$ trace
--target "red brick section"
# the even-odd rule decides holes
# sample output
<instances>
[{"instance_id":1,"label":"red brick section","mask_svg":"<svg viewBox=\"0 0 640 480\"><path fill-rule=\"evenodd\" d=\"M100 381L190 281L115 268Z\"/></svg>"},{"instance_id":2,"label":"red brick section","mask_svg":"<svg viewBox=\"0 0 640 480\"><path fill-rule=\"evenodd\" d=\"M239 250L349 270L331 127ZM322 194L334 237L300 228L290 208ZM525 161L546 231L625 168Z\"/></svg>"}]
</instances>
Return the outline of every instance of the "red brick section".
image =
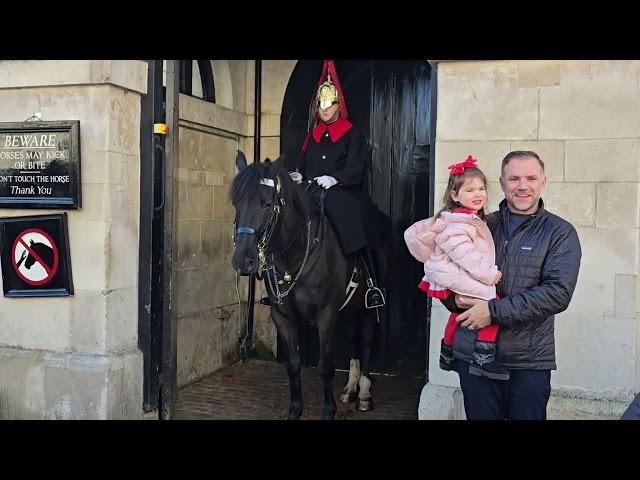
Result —
<instances>
[{"instance_id":1,"label":"red brick section","mask_svg":"<svg viewBox=\"0 0 640 480\"><path fill-rule=\"evenodd\" d=\"M174 419L183 420L273 420L286 419L288 408L289 394L288 379L284 364L251 359L244 363L240 362L219 371L199 381L180 389L178 394ZM339 402L339 395L348 378L348 372L337 371L334 381L334 392L338 406L336 420L416 420L420 393L424 383L423 378L376 375L372 375L372 393L374 397L374 410L366 413L356 412L354 403L346 405ZM320 419L322 406L322 382L316 369L306 367L302 373L303 397L305 406L301 419Z\"/></svg>"}]
</instances>

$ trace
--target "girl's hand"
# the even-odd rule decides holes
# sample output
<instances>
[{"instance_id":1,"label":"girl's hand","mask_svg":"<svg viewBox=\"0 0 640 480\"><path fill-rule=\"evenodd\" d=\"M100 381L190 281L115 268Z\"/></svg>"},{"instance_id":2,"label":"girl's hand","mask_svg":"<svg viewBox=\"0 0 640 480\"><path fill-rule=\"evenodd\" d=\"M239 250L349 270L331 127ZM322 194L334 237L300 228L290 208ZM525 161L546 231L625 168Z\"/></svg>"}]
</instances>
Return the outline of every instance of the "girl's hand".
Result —
<instances>
[{"instance_id":1,"label":"girl's hand","mask_svg":"<svg viewBox=\"0 0 640 480\"><path fill-rule=\"evenodd\" d=\"M499 283L501 279L502 275L500 271L498 271L497 274L492 283L492 285L495 285Z\"/></svg>"}]
</instances>

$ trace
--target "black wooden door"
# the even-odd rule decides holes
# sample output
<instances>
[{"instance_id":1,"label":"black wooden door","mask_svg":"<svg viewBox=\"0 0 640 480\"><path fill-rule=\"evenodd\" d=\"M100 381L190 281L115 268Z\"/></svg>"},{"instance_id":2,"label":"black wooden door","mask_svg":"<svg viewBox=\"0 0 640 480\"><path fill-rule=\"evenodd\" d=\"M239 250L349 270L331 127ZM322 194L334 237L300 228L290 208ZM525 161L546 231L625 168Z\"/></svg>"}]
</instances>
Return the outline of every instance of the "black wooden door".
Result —
<instances>
[{"instance_id":1,"label":"black wooden door","mask_svg":"<svg viewBox=\"0 0 640 480\"><path fill-rule=\"evenodd\" d=\"M392 223L392 235L389 259L389 271L384 283L387 290L388 307L383 310L377 329L372 371L397 374L424 375L426 370L428 330L426 297L416 288L422 275L422 266L410 256L403 239L403 231L415 221L427 217L429 198L429 166L431 106L431 72L427 61L336 60L336 67L348 108L350 120L361 127L368 135L371 158L371 172L368 184L371 197L381 210L390 216ZM289 162L295 163L305 135L309 103L315 92L323 61L299 61L293 73L286 91L281 120L281 150L287 149ZM301 332L301 352L304 364L314 366L317 359L317 332L314 326L305 326ZM348 351L340 325L336 337L336 368L347 369L349 364Z\"/></svg>"}]
</instances>

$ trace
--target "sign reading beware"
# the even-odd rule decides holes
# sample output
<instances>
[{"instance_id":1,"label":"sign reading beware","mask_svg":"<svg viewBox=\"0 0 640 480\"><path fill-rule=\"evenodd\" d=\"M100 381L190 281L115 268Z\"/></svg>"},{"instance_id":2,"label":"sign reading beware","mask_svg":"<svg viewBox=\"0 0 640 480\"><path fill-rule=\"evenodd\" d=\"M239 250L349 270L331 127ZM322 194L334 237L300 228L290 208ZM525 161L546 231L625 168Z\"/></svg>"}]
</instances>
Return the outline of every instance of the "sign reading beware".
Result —
<instances>
[{"instance_id":1,"label":"sign reading beware","mask_svg":"<svg viewBox=\"0 0 640 480\"><path fill-rule=\"evenodd\" d=\"M76 209L81 207L79 121L24 122L20 123L10 122L0 122L0 207L21 208L55 208Z\"/></svg>"},{"instance_id":2,"label":"sign reading beware","mask_svg":"<svg viewBox=\"0 0 640 480\"><path fill-rule=\"evenodd\" d=\"M2 265L3 290L6 297L57 296L73 295L73 289L67 229L66 213L58 215L4 218L0 219L0 254Z\"/></svg>"}]
</instances>

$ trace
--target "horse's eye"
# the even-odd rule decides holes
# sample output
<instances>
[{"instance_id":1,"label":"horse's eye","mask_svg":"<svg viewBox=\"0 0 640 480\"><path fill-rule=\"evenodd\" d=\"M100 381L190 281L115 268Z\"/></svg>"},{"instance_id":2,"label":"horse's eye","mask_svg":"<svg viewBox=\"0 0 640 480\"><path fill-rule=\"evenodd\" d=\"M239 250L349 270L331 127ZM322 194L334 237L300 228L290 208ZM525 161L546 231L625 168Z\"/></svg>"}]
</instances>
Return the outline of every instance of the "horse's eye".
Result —
<instances>
[{"instance_id":1,"label":"horse's eye","mask_svg":"<svg viewBox=\"0 0 640 480\"><path fill-rule=\"evenodd\" d=\"M273 207L273 203L270 201L269 201L265 203L263 207L265 209L271 209Z\"/></svg>"}]
</instances>

